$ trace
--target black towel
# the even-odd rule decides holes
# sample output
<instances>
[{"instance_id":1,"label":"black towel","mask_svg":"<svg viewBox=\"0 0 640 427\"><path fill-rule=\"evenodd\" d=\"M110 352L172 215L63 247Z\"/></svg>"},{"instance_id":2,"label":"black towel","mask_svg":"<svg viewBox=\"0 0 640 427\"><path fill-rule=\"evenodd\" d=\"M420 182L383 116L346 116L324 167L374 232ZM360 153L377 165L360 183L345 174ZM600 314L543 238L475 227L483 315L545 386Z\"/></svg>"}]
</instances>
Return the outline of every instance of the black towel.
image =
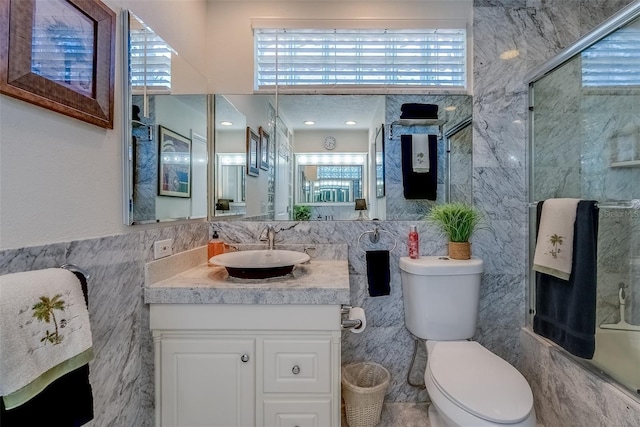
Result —
<instances>
[{"instance_id":1,"label":"black towel","mask_svg":"<svg viewBox=\"0 0 640 427\"><path fill-rule=\"evenodd\" d=\"M5 407L3 400L0 396L0 426L5 427L26 427L45 426L68 427L78 427L90 422L94 418L92 389L89 380L89 365L87 364L59 378L48 386L40 393L25 403L8 411ZM88 305L87 284L86 279L83 274L74 272L81 284L87 306Z\"/></svg>"},{"instance_id":2,"label":"black towel","mask_svg":"<svg viewBox=\"0 0 640 427\"><path fill-rule=\"evenodd\" d=\"M437 196L437 161L438 157L437 152L437 137L434 135L428 135L429 145L429 173L417 173L413 172L412 161L412 135L401 135L401 146L402 170L404 193L405 199L421 199L436 200Z\"/></svg>"},{"instance_id":3,"label":"black towel","mask_svg":"<svg viewBox=\"0 0 640 427\"><path fill-rule=\"evenodd\" d=\"M595 201L579 201L577 208L573 243L574 247L572 271L568 281L545 274L536 272L536 312L533 325L534 332L555 342L572 354L585 359L592 359L595 348L597 269L598 209ZM539 224L543 203L539 202L537 208L537 223Z\"/></svg>"},{"instance_id":4,"label":"black towel","mask_svg":"<svg viewBox=\"0 0 640 427\"><path fill-rule=\"evenodd\" d=\"M372 297L382 296L390 294L390 281L389 258L389 251L380 250L378 251L366 251L367 273L369 295Z\"/></svg>"},{"instance_id":5,"label":"black towel","mask_svg":"<svg viewBox=\"0 0 640 427\"><path fill-rule=\"evenodd\" d=\"M438 119L438 105L433 104L411 103L406 103L401 105L401 119Z\"/></svg>"}]
</instances>

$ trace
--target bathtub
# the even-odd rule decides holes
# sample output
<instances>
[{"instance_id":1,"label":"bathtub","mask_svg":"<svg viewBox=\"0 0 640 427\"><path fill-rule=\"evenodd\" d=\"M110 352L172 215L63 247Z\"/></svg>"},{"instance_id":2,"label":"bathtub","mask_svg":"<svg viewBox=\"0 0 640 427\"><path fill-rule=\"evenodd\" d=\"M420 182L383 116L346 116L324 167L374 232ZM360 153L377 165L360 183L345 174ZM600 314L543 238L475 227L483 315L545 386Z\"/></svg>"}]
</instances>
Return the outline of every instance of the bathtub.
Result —
<instances>
[{"instance_id":1,"label":"bathtub","mask_svg":"<svg viewBox=\"0 0 640 427\"><path fill-rule=\"evenodd\" d=\"M598 327L595 334L596 344L595 353L591 363L634 392L640 393L640 331L633 331L610 329L603 329Z\"/></svg>"}]
</instances>

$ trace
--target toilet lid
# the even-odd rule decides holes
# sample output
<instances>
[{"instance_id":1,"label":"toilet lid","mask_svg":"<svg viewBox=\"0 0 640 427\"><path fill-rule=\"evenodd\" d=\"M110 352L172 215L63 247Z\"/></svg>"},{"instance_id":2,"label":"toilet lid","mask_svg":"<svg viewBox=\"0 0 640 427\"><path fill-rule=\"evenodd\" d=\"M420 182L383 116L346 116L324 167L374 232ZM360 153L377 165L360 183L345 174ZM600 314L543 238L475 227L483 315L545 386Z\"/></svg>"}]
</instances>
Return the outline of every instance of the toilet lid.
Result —
<instances>
[{"instance_id":1,"label":"toilet lid","mask_svg":"<svg viewBox=\"0 0 640 427\"><path fill-rule=\"evenodd\" d=\"M438 342L429 353L430 372L438 389L457 405L475 416L497 423L516 423L526 419L533 407L533 396L527 381L515 368L477 343L469 341L453 341L449 342Z\"/></svg>"}]
</instances>

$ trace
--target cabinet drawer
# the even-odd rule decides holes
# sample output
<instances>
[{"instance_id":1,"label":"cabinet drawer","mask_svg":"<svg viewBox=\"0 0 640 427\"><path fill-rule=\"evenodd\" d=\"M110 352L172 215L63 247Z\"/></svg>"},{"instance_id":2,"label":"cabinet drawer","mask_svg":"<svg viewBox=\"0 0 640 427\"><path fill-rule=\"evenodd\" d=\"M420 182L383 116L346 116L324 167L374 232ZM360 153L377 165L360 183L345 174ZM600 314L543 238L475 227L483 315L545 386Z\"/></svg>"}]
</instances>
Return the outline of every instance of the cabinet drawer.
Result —
<instances>
[{"instance_id":1,"label":"cabinet drawer","mask_svg":"<svg viewBox=\"0 0 640 427\"><path fill-rule=\"evenodd\" d=\"M264 401L264 427L327 427L331 426L331 400L327 398L325 399L270 399Z\"/></svg>"},{"instance_id":2,"label":"cabinet drawer","mask_svg":"<svg viewBox=\"0 0 640 427\"><path fill-rule=\"evenodd\" d=\"M286 392L331 393L331 342L329 338L319 338L315 339L264 339L264 392Z\"/></svg>"}]
</instances>

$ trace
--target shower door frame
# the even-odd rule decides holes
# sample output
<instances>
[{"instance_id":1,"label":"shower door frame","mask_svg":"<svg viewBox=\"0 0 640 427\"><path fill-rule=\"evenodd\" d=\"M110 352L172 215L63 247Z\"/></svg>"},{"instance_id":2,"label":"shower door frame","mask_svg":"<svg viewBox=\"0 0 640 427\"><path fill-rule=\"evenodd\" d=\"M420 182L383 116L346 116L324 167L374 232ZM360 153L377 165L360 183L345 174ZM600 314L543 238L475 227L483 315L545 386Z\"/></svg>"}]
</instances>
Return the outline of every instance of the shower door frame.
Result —
<instances>
[{"instance_id":1,"label":"shower door frame","mask_svg":"<svg viewBox=\"0 0 640 427\"><path fill-rule=\"evenodd\" d=\"M527 256L529 263L527 286L527 302L528 312L526 318L526 325L531 328L533 324L533 319L535 312L535 273L532 269L536 235L535 229L536 217L534 194L533 190L534 172L534 160L533 156L535 144L534 135L534 123L535 119L534 108L535 102L534 84L566 63L585 50L605 37L636 19L640 17L640 0L636 0L619 11L596 28L529 73L525 77L528 87L528 127L527 131L528 137L527 157L528 173L526 177L526 185L529 195L528 223L529 237L528 251Z\"/></svg>"}]
</instances>

